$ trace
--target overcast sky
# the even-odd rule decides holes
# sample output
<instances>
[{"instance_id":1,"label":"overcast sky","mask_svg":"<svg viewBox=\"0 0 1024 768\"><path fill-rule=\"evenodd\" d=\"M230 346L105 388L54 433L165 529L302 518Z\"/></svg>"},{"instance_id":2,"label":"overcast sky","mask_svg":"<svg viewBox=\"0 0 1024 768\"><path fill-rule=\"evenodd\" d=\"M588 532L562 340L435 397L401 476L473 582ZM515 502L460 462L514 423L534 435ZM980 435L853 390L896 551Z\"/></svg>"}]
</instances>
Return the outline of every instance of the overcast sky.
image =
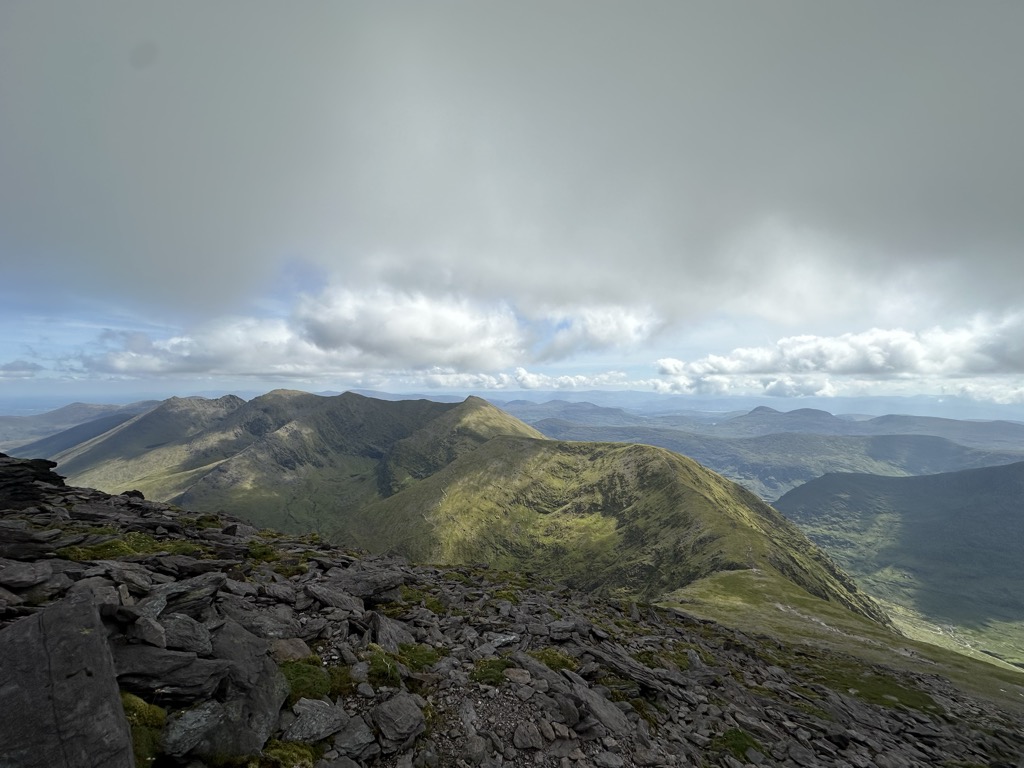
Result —
<instances>
[{"instance_id":1,"label":"overcast sky","mask_svg":"<svg viewBox=\"0 0 1024 768\"><path fill-rule=\"evenodd\" d=\"M0 17L0 396L53 391L77 400L105 390L181 394L231 388L333 390L621 389L759 395L957 394L1001 402L1024 402L1024 5L998 0L611 2L141 2L3 0Z\"/></svg>"}]
</instances>

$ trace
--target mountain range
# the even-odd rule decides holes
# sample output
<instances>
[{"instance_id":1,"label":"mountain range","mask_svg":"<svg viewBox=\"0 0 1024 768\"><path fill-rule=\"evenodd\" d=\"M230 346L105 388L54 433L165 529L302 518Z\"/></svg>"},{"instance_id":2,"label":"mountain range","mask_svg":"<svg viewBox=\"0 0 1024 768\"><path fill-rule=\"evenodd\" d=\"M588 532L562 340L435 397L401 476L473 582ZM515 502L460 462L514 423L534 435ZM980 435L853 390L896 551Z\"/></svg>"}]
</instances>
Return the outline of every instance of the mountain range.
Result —
<instances>
[{"instance_id":1,"label":"mountain range","mask_svg":"<svg viewBox=\"0 0 1024 768\"><path fill-rule=\"evenodd\" d=\"M540 404L516 401L503 407L550 438L569 440L629 442L659 446L688 456L746 487L770 503L801 484L830 472L857 472L881 475L910 476L1013 463L1024 459L1024 424L1006 421L977 422L931 417L896 415L877 417L836 416L821 410L801 409L785 413L761 406L749 412L717 414L688 412L654 415L643 415L622 409L559 401Z\"/></svg>"},{"instance_id":2,"label":"mountain range","mask_svg":"<svg viewBox=\"0 0 1024 768\"><path fill-rule=\"evenodd\" d=\"M801 620L838 606L886 625L888 616L854 584L858 578L904 631L977 655L1019 664L1024 646L1015 598L1004 596L1019 579L1013 552L988 558L1013 537L992 541L964 537L971 547L930 560L912 547L934 534L933 522L902 508L909 499L928 509L935 498L954 499L938 485L919 482L875 516L852 509L858 501L879 506L869 484L907 476L1019 462L1022 426L1012 422L966 422L930 417L841 417L808 408L786 414L762 406L746 413L716 414L689 412L648 415L586 403L513 401L505 407L533 421L532 426L474 396L462 402L383 400L350 393L328 396L281 390L247 401L236 398L172 398L103 430L95 421L18 449L21 455L52 457L73 482L113 492L136 488L152 498L207 512L224 511L263 526L323 536L369 550L399 552L418 562L483 563L552 578L601 595L668 601L716 617L789 631L788 619L764 607L812 598ZM952 560L985 563L988 571L967 590L949 592ZM754 495L701 464L745 484L763 498L788 489L778 505L803 531ZM841 477L860 477L861 485L838 493L846 507L822 490ZM1008 515L1006 503L991 503L993 515ZM998 539L1002 524L985 525ZM961 503L985 498L971 491ZM916 557L930 566L910 568ZM911 434L872 434L903 429ZM826 551L854 576L835 566Z\"/></svg>"},{"instance_id":3,"label":"mountain range","mask_svg":"<svg viewBox=\"0 0 1024 768\"><path fill-rule=\"evenodd\" d=\"M456 564L487 562L497 567L525 570L603 594L653 599L723 571L757 570L812 594L884 623L885 615L792 524L752 494L685 457L652 446L556 441L476 397L460 403L379 400L350 393L329 397L279 390L247 402L237 398L174 398L109 430L52 456L73 483L110 491L137 489L152 498L199 510L228 512L260 525L302 533L313 532L374 551L395 551L418 561Z\"/></svg>"}]
</instances>

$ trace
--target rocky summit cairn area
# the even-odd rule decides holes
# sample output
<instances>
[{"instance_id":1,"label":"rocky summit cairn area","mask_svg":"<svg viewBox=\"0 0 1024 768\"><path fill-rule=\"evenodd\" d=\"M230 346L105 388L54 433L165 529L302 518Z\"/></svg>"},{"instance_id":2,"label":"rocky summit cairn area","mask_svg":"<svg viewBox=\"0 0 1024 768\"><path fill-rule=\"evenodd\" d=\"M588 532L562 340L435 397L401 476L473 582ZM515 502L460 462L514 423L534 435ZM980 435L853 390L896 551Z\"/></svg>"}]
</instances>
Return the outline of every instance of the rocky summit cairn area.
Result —
<instances>
[{"instance_id":1,"label":"rocky summit cairn area","mask_svg":"<svg viewBox=\"0 0 1024 768\"><path fill-rule=\"evenodd\" d=\"M188 512L129 492L119 496L66 486L51 462L0 456L0 767L5 768L113 768L123 766L242 766L314 768L488 766L630 768L637 766L856 766L860 768L1019 766L1024 754L1024 724L1018 714L969 697L938 676L911 675L809 647L745 634L671 610L599 599L525 576L476 567L431 567L328 545L314 535L298 537L257 529L236 518Z\"/></svg>"}]
</instances>

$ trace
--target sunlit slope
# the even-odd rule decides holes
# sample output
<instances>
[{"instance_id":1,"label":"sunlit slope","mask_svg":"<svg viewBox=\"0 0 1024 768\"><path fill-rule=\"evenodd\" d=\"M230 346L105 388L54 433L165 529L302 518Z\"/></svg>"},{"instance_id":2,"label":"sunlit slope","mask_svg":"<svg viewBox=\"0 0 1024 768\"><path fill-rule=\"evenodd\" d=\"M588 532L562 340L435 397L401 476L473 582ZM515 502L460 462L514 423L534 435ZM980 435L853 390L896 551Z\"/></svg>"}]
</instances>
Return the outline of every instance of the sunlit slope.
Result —
<instances>
[{"instance_id":1,"label":"sunlit slope","mask_svg":"<svg viewBox=\"0 0 1024 768\"><path fill-rule=\"evenodd\" d=\"M263 524L299 531L320 530L340 507L357 507L411 483L498 433L539 436L539 433L476 397L461 403L438 403L424 400L388 402L348 393L333 398L292 391L278 390L248 402L235 398L169 400L153 411L58 456L59 470L68 474L71 481L114 492L136 487L150 498L179 503L198 509L223 510Z\"/></svg>"},{"instance_id":2,"label":"sunlit slope","mask_svg":"<svg viewBox=\"0 0 1024 768\"><path fill-rule=\"evenodd\" d=\"M815 595L885 621L880 612L828 558L780 514L737 485L678 454L648 446L497 437L484 444L413 487L370 505L364 514L341 520L335 534L341 540L372 541L420 560L448 563L487 562L496 567L527 570L566 580L576 586L605 593L654 598L710 574L723 571L759 569L775 573Z\"/></svg>"},{"instance_id":3,"label":"sunlit slope","mask_svg":"<svg viewBox=\"0 0 1024 768\"><path fill-rule=\"evenodd\" d=\"M831 474L801 486L780 499L777 505L860 581L868 592L905 610L906 624L918 628L918 634L958 646L970 645L1020 664L1024 662L1024 558L1021 547L1024 537L1024 462L1010 465L909 478L890 478L853 474Z\"/></svg>"},{"instance_id":4,"label":"sunlit slope","mask_svg":"<svg viewBox=\"0 0 1024 768\"><path fill-rule=\"evenodd\" d=\"M54 456L61 473L81 485L113 492L144 485L152 493L162 487L146 482L148 478L162 476L168 468L176 467L192 458L194 452L186 447L190 441L217 429L232 412L245 405L245 401L233 396L226 396L213 400L197 397L168 399L155 408Z\"/></svg>"}]
</instances>

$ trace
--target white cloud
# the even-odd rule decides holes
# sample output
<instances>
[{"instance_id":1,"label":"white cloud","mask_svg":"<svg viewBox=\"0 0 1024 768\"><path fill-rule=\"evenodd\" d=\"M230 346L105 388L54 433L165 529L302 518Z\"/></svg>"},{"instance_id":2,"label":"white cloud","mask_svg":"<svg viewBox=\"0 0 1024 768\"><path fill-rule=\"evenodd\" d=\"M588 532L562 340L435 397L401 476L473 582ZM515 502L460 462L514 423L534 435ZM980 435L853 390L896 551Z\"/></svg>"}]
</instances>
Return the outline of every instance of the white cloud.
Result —
<instances>
[{"instance_id":1,"label":"white cloud","mask_svg":"<svg viewBox=\"0 0 1024 768\"><path fill-rule=\"evenodd\" d=\"M544 320L554 328L549 338L540 343L536 359L541 361L560 360L582 352L634 348L647 342L665 324L652 309L620 306L592 306L546 313Z\"/></svg>"},{"instance_id":2,"label":"white cloud","mask_svg":"<svg viewBox=\"0 0 1024 768\"><path fill-rule=\"evenodd\" d=\"M320 350L370 365L391 368L421 368L434 366L491 370L510 366L523 354L524 343L518 322L513 312L505 305L488 306L457 296L432 297L421 293L409 293L378 289L369 293L342 289L332 289L316 297L304 297L294 314L301 335Z\"/></svg>"},{"instance_id":3,"label":"white cloud","mask_svg":"<svg viewBox=\"0 0 1024 768\"><path fill-rule=\"evenodd\" d=\"M877 329L834 336L802 335L782 338L772 345L738 348L725 355L710 354L692 361L664 357L656 362L656 368L671 390L691 392L759 392L778 396L829 395L844 391L868 389L885 381L891 390L904 388L899 382L912 382L931 391L956 387L957 380L969 377L986 377L995 382L975 389L1008 397L1006 378L1024 373L1024 314L1013 314L1000 319L980 316L964 326L948 329L937 327L915 333L902 329Z\"/></svg>"}]
</instances>

